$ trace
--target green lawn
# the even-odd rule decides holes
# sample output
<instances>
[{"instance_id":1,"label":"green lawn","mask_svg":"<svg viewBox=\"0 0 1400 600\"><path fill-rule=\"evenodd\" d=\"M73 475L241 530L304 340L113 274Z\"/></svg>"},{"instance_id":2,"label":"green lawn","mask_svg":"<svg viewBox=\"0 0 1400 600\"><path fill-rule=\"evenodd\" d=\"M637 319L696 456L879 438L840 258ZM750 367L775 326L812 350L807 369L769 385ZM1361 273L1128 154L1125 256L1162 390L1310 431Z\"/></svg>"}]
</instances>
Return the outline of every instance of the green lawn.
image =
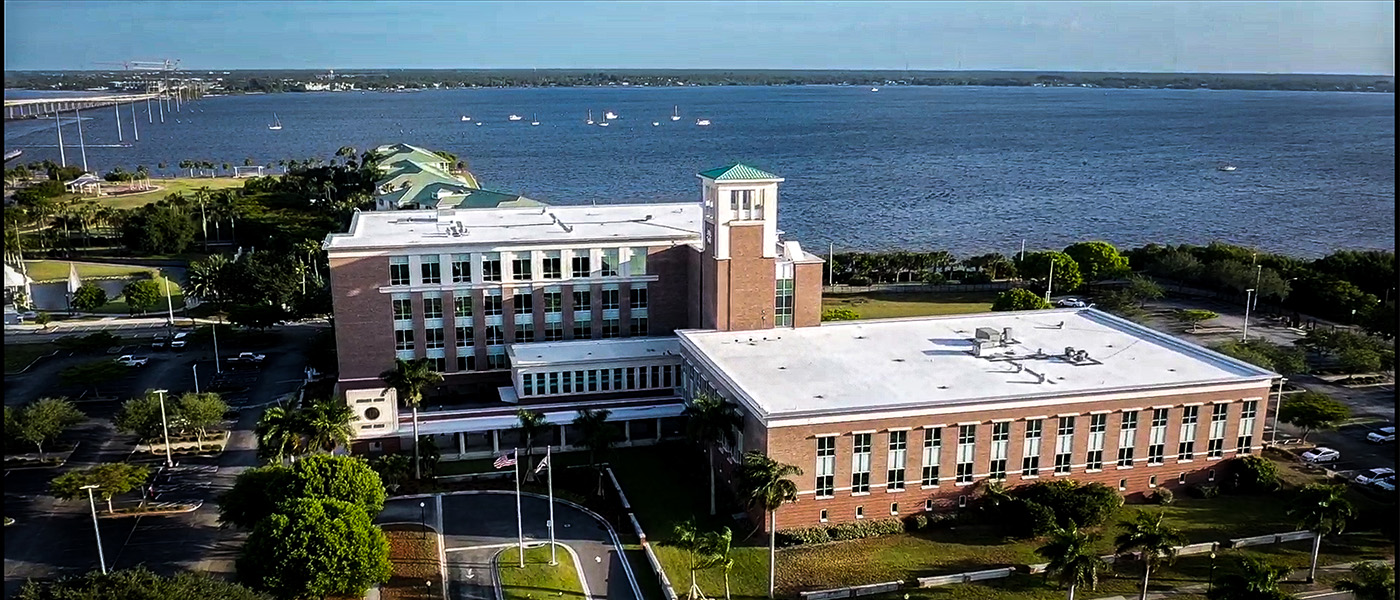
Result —
<instances>
[{"instance_id":1,"label":"green lawn","mask_svg":"<svg viewBox=\"0 0 1400 600\"><path fill-rule=\"evenodd\" d=\"M122 265L91 263L73 262L80 278L132 278L144 275L154 276L157 272L156 268L138 265ZM58 281L64 281L69 277L69 261L45 260L24 262L29 275L35 282Z\"/></svg>"},{"instance_id":2,"label":"green lawn","mask_svg":"<svg viewBox=\"0 0 1400 600\"><path fill-rule=\"evenodd\" d=\"M822 309L841 308L853 309L863 319L869 319L974 313L990 311L992 302L998 292L922 293L883 293L876 292L863 294L824 295Z\"/></svg>"},{"instance_id":3,"label":"green lawn","mask_svg":"<svg viewBox=\"0 0 1400 600\"><path fill-rule=\"evenodd\" d=\"M525 554L525 567L519 567L519 548L510 547L502 551L498 558L497 567L505 600L519 600L553 598L576 599L585 600L577 569L571 555L563 548L557 549L558 565L549 565L551 550L545 545L533 548L527 548ZM595 594L607 590L589 590Z\"/></svg>"},{"instance_id":4,"label":"green lawn","mask_svg":"<svg viewBox=\"0 0 1400 600\"><path fill-rule=\"evenodd\" d=\"M56 347L51 344L8 344L4 346L4 373L13 373L18 372L40 357L55 351Z\"/></svg>"},{"instance_id":5,"label":"green lawn","mask_svg":"<svg viewBox=\"0 0 1400 600\"><path fill-rule=\"evenodd\" d=\"M150 191L112 196L105 196L97 200L103 205L121 209L128 209L163 200L167 195L178 192L187 195L201 187L207 187L212 190L237 187L241 187L247 179L237 179L230 177L219 177L215 178L196 178L154 179L150 182L160 189Z\"/></svg>"},{"instance_id":6,"label":"green lawn","mask_svg":"<svg viewBox=\"0 0 1400 600\"><path fill-rule=\"evenodd\" d=\"M165 283L169 281L170 304L176 312L184 308L184 298L183 293L177 281L168 279L162 276L156 276L154 281L161 286L163 292L165 288ZM123 315L131 314L124 296L118 296L114 298L109 298L108 303L96 309L93 313ZM155 306L148 311L147 315L165 315L169 309L163 295Z\"/></svg>"}]
</instances>

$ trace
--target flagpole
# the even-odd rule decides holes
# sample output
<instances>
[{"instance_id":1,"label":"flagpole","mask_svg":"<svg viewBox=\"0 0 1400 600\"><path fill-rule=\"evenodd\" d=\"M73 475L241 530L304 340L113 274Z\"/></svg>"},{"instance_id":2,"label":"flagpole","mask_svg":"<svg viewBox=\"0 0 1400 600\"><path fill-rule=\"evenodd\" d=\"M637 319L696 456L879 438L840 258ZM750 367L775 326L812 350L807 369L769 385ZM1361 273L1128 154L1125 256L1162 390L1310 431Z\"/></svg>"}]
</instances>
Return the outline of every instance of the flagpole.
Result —
<instances>
[{"instance_id":1,"label":"flagpole","mask_svg":"<svg viewBox=\"0 0 1400 600\"><path fill-rule=\"evenodd\" d=\"M552 447L547 445L546 466L548 470L547 477L547 481L549 501L549 521L548 525L549 529L551 554L551 565L557 565L555 537L555 529L554 500L552 490L552 475L553 467L551 458Z\"/></svg>"},{"instance_id":2,"label":"flagpole","mask_svg":"<svg viewBox=\"0 0 1400 600\"><path fill-rule=\"evenodd\" d=\"M524 556L525 550L523 538L523 517L521 508L520 477L519 473L520 469L518 458L518 447L514 451L514 456L516 460L514 467L516 493L517 499L517 516L519 543L519 565L522 569L525 565Z\"/></svg>"}]
</instances>

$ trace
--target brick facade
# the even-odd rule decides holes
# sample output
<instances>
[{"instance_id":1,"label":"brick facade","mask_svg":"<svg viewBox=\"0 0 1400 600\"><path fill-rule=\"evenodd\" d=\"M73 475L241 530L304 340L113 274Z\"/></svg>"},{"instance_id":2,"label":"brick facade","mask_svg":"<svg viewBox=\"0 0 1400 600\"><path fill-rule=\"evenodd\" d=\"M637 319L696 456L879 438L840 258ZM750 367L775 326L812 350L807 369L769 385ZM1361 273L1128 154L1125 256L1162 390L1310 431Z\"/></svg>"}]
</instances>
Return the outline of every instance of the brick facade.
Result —
<instances>
[{"instance_id":1,"label":"brick facade","mask_svg":"<svg viewBox=\"0 0 1400 600\"><path fill-rule=\"evenodd\" d=\"M331 293L334 301L335 329L338 365L341 381L376 377L384 370L393 366L395 340L393 331L390 296L380 293L379 288L387 282L389 269L387 256L343 258L332 256L329 260Z\"/></svg>"},{"instance_id":2,"label":"brick facade","mask_svg":"<svg viewBox=\"0 0 1400 600\"><path fill-rule=\"evenodd\" d=\"M775 259L763 256L763 222L744 223L734 222L728 227L730 259L716 259L707 256L709 265L705 274L705 281L714 285L713 312L707 315L705 327L726 330L747 330L768 329L773 327L775 294Z\"/></svg>"}]
</instances>

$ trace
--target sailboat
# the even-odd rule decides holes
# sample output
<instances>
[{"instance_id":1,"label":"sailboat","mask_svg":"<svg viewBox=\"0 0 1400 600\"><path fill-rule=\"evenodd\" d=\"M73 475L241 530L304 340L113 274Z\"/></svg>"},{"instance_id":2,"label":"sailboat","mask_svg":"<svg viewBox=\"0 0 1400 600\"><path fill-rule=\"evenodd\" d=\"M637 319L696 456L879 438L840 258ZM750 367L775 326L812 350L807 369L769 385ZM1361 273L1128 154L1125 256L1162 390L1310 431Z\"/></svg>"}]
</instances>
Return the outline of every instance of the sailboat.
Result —
<instances>
[{"instance_id":1,"label":"sailboat","mask_svg":"<svg viewBox=\"0 0 1400 600\"><path fill-rule=\"evenodd\" d=\"M481 126L483 123L479 121L478 121L474 123L477 126Z\"/></svg>"},{"instance_id":2,"label":"sailboat","mask_svg":"<svg viewBox=\"0 0 1400 600\"><path fill-rule=\"evenodd\" d=\"M681 119L678 111L678 105L673 106L673 115L669 118L673 121L677 121Z\"/></svg>"},{"instance_id":3,"label":"sailboat","mask_svg":"<svg viewBox=\"0 0 1400 600\"><path fill-rule=\"evenodd\" d=\"M706 119L699 119L695 122L697 126L707 126L711 124L710 120Z\"/></svg>"},{"instance_id":4,"label":"sailboat","mask_svg":"<svg viewBox=\"0 0 1400 600\"><path fill-rule=\"evenodd\" d=\"M593 125L595 122L593 118L591 113L591 109L589 109L587 114L586 123L588 125Z\"/></svg>"},{"instance_id":5,"label":"sailboat","mask_svg":"<svg viewBox=\"0 0 1400 600\"><path fill-rule=\"evenodd\" d=\"M270 130L282 130L282 125L274 112L274 124L269 125L268 128Z\"/></svg>"},{"instance_id":6,"label":"sailboat","mask_svg":"<svg viewBox=\"0 0 1400 600\"><path fill-rule=\"evenodd\" d=\"M538 121L537 114L532 114L532 117L531 126L536 126L540 125L540 122Z\"/></svg>"},{"instance_id":7,"label":"sailboat","mask_svg":"<svg viewBox=\"0 0 1400 600\"><path fill-rule=\"evenodd\" d=\"M468 122L472 120L471 117L467 116L463 115L465 116L461 116L461 121L464 122Z\"/></svg>"},{"instance_id":8,"label":"sailboat","mask_svg":"<svg viewBox=\"0 0 1400 600\"><path fill-rule=\"evenodd\" d=\"M607 119L607 114L611 113L605 113L604 118L597 123L598 126L603 127L609 126L609 123Z\"/></svg>"},{"instance_id":9,"label":"sailboat","mask_svg":"<svg viewBox=\"0 0 1400 600\"><path fill-rule=\"evenodd\" d=\"M515 114L511 114L508 118L509 121L518 121L523 120L521 116Z\"/></svg>"},{"instance_id":10,"label":"sailboat","mask_svg":"<svg viewBox=\"0 0 1400 600\"><path fill-rule=\"evenodd\" d=\"M655 127L655 126L659 126L659 122L655 121L654 120L651 124Z\"/></svg>"}]
</instances>

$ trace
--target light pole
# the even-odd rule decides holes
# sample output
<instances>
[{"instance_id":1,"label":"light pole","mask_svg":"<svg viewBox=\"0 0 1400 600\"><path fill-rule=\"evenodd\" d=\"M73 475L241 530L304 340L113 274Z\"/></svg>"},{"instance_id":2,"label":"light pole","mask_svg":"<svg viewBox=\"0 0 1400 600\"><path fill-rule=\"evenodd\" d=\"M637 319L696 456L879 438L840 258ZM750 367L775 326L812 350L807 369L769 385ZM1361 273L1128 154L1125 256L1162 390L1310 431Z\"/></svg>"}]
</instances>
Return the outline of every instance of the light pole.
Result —
<instances>
[{"instance_id":1,"label":"light pole","mask_svg":"<svg viewBox=\"0 0 1400 600\"><path fill-rule=\"evenodd\" d=\"M173 461L171 457L171 450L168 435L168 424L164 400L165 395L168 390L163 389L153 390L159 397L162 421L166 460L166 468L173 468Z\"/></svg>"},{"instance_id":2,"label":"light pole","mask_svg":"<svg viewBox=\"0 0 1400 600\"><path fill-rule=\"evenodd\" d=\"M1212 551L1210 554L1211 562L1209 578L1208 585L1208 595L1213 589L1213 577L1215 566L1216 552Z\"/></svg>"},{"instance_id":3,"label":"light pole","mask_svg":"<svg viewBox=\"0 0 1400 600\"><path fill-rule=\"evenodd\" d=\"M1260 289L1260 285L1262 274L1262 265L1257 265L1256 282L1256 289ZM1257 304L1259 297L1257 293L1254 298L1254 307L1257 311Z\"/></svg>"},{"instance_id":4,"label":"light pole","mask_svg":"<svg viewBox=\"0 0 1400 600\"><path fill-rule=\"evenodd\" d=\"M194 390L196 394L199 394L199 386L197 370L197 363L192 364L192 368L194 381Z\"/></svg>"},{"instance_id":5,"label":"light pole","mask_svg":"<svg viewBox=\"0 0 1400 600\"><path fill-rule=\"evenodd\" d=\"M216 374L222 374L217 341L217 325L219 322L217 318L215 323L211 325L211 330L213 337L214 352L215 356L214 357L216 365Z\"/></svg>"},{"instance_id":6,"label":"light pole","mask_svg":"<svg viewBox=\"0 0 1400 600\"><path fill-rule=\"evenodd\" d=\"M423 539L426 539L426 515L425 502L420 501L420 523L422 527L423 535Z\"/></svg>"},{"instance_id":7,"label":"light pole","mask_svg":"<svg viewBox=\"0 0 1400 600\"><path fill-rule=\"evenodd\" d=\"M173 303L169 288L169 278L165 276L164 281L165 293L167 297L168 315L168 327L173 327L174 323L173 318Z\"/></svg>"},{"instance_id":8,"label":"light pole","mask_svg":"<svg viewBox=\"0 0 1400 600\"><path fill-rule=\"evenodd\" d=\"M1250 301L1256 289L1251 288L1246 290L1247 294L1245 309L1243 331L1242 341L1247 341L1248 329L1248 323L1250 308Z\"/></svg>"},{"instance_id":9,"label":"light pole","mask_svg":"<svg viewBox=\"0 0 1400 600\"><path fill-rule=\"evenodd\" d=\"M107 572L98 523L97 513L95 507L94 489L100 487L94 483L80 488L88 491L90 502L90 507L93 521L101 572L105 575Z\"/></svg>"}]
</instances>

